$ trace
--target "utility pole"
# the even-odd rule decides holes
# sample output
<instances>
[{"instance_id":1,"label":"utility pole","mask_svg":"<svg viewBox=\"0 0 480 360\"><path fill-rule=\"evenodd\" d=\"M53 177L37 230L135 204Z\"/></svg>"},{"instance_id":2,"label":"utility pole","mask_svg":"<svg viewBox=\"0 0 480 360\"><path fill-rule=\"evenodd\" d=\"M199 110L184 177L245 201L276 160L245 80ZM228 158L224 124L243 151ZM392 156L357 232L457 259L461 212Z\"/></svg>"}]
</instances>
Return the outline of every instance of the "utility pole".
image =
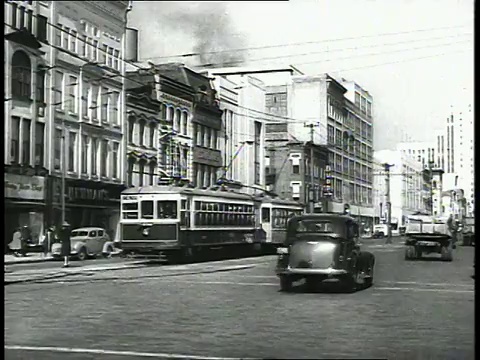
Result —
<instances>
[{"instance_id":1,"label":"utility pole","mask_svg":"<svg viewBox=\"0 0 480 360\"><path fill-rule=\"evenodd\" d=\"M313 123L304 126L310 128L310 188L307 194L308 194L309 208L309 213L314 213L314 129L317 125Z\"/></svg>"},{"instance_id":2,"label":"utility pole","mask_svg":"<svg viewBox=\"0 0 480 360\"><path fill-rule=\"evenodd\" d=\"M390 169L393 165L387 163L383 163L386 177L385 180L386 189L385 192L386 199L387 213L387 236L386 243L391 245L392 241L391 222L391 209L390 188Z\"/></svg>"}]
</instances>

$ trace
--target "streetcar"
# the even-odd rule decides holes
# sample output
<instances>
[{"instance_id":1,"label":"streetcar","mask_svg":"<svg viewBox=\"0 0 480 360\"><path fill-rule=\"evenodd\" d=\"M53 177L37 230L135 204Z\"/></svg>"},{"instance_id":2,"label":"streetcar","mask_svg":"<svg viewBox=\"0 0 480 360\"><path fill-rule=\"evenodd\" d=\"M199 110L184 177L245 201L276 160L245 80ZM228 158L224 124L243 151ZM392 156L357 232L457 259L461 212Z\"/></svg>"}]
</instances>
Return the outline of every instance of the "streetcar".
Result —
<instances>
[{"instance_id":1,"label":"streetcar","mask_svg":"<svg viewBox=\"0 0 480 360\"><path fill-rule=\"evenodd\" d=\"M259 226L258 202L251 195L225 190L202 189L170 185L156 185L158 186L135 187L124 190L121 196L121 230L122 248L125 254L149 255L162 257L176 261L193 257L203 250L231 246L253 247L258 246L260 242L265 241L258 230Z\"/></svg>"},{"instance_id":2,"label":"streetcar","mask_svg":"<svg viewBox=\"0 0 480 360\"><path fill-rule=\"evenodd\" d=\"M261 228L265 231L266 239L263 244L263 251L266 252L276 251L276 248L284 242L286 234L287 223L290 218L300 215L304 213L304 206L298 202L287 200L278 199L266 196L261 198Z\"/></svg>"}]
</instances>

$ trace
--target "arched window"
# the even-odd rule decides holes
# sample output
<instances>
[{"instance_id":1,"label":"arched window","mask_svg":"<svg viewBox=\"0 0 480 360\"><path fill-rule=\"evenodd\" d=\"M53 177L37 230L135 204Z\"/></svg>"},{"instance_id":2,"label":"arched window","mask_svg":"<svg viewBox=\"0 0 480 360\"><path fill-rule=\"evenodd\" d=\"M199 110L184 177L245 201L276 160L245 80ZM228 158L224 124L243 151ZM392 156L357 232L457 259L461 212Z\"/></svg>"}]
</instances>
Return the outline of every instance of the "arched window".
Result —
<instances>
[{"instance_id":1,"label":"arched window","mask_svg":"<svg viewBox=\"0 0 480 360\"><path fill-rule=\"evenodd\" d=\"M149 130L150 128L149 135L149 146L152 148L156 148L157 146L155 139L156 124L155 122L151 122L149 125Z\"/></svg>"},{"instance_id":2,"label":"arched window","mask_svg":"<svg viewBox=\"0 0 480 360\"><path fill-rule=\"evenodd\" d=\"M146 121L142 119L142 120L139 121L139 140L138 144L141 146L143 146L145 142L144 143L145 129Z\"/></svg>"},{"instance_id":3,"label":"arched window","mask_svg":"<svg viewBox=\"0 0 480 360\"><path fill-rule=\"evenodd\" d=\"M175 112L174 125L174 129L177 133L181 133L181 112L178 108Z\"/></svg>"},{"instance_id":4,"label":"arched window","mask_svg":"<svg viewBox=\"0 0 480 360\"><path fill-rule=\"evenodd\" d=\"M181 115L182 128L182 132L184 135L188 135L188 113L184 111L183 111Z\"/></svg>"},{"instance_id":5,"label":"arched window","mask_svg":"<svg viewBox=\"0 0 480 360\"><path fill-rule=\"evenodd\" d=\"M146 161L143 159L142 158L139 162L139 186L144 186L145 173L145 169Z\"/></svg>"},{"instance_id":6,"label":"arched window","mask_svg":"<svg viewBox=\"0 0 480 360\"><path fill-rule=\"evenodd\" d=\"M129 157L128 160L127 179L127 185L131 187L132 185L133 187L133 175L135 160L133 157Z\"/></svg>"},{"instance_id":7,"label":"arched window","mask_svg":"<svg viewBox=\"0 0 480 360\"><path fill-rule=\"evenodd\" d=\"M149 185L151 185L151 186L155 185L154 180L155 174L155 170L157 166L156 162L155 161L151 161L149 165Z\"/></svg>"},{"instance_id":8,"label":"arched window","mask_svg":"<svg viewBox=\"0 0 480 360\"><path fill-rule=\"evenodd\" d=\"M31 98L31 62L29 57L24 51L18 51L13 54L12 60L12 96L18 98L18 97L25 98Z\"/></svg>"},{"instance_id":9,"label":"arched window","mask_svg":"<svg viewBox=\"0 0 480 360\"><path fill-rule=\"evenodd\" d=\"M169 121L173 121L174 115L174 108L171 106L167 106L166 116L166 120Z\"/></svg>"},{"instance_id":10,"label":"arched window","mask_svg":"<svg viewBox=\"0 0 480 360\"><path fill-rule=\"evenodd\" d=\"M133 136L134 132L135 124L135 117L133 116L129 116L128 119L128 142L133 144L134 142Z\"/></svg>"}]
</instances>

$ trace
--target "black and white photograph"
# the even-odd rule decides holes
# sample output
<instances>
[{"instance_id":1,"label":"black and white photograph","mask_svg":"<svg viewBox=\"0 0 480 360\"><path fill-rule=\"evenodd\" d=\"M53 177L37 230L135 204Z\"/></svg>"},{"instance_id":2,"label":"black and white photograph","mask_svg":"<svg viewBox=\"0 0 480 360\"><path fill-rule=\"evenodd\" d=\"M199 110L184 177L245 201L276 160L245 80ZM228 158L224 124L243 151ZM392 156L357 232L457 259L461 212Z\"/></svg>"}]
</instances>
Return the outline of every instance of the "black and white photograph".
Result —
<instances>
[{"instance_id":1,"label":"black and white photograph","mask_svg":"<svg viewBox=\"0 0 480 360\"><path fill-rule=\"evenodd\" d=\"M475 351L474 16L474 0L110 1L4 1L4 355L6 360L106 360L179 359L184 360L299 359L474 360Z\"/></svg>"}]
</instances>

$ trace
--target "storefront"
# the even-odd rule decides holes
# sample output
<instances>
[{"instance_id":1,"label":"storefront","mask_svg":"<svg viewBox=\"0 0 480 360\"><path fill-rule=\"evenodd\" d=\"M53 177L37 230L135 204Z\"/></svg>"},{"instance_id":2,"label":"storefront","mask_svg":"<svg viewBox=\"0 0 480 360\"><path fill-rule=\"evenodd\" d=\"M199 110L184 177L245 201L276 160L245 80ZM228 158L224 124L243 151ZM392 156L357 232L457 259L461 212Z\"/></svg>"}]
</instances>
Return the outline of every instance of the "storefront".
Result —
<instances>
[{"instance_id":1,"label":"storefront","mask_svg":"<svg viewBox=\"0 0 480 360\"><path fill-rule=\"evenodd\" d=\"M4 173L5 218L4 234L5 242L5 248L11 241L16 228L26 226L30 228L33 242L37 242L44 229L44 221L46 206L45 202L46 194L46 178L43 176L33 176L18 174Z\"/></svg>"},{"instance_id":2,"label":"storefront","mask_svg":"<svg viewBox=\"0 0 480 360\"><path fill-rule=\"evenodd\" d=\"M120 215L120 200L121 192L125 189L125 185L99 182L76 179L66 179L65 190L66 211L65 216L67 222L74 228L89 226L96 226L104 228L113 240L118 236L117 232ZM56 223L61 222L61 216L60 191L54 191L53 208L53 217ZM55 178L55 187L60 190L61 183L61 179Z\"/></svg>"}]
</instances>

